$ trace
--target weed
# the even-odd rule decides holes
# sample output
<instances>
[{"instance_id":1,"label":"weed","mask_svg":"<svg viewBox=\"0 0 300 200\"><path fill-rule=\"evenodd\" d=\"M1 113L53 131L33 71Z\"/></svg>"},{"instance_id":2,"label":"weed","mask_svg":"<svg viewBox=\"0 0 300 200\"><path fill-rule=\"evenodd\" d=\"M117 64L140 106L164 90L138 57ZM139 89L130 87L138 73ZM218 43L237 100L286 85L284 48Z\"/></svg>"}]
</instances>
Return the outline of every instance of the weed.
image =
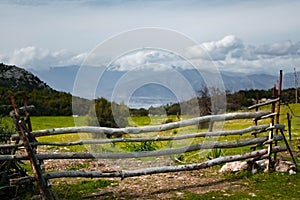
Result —
<instances>
[{"instance_id":1,"label":"weed","mask_svg":"<svg viewBox=\"0 0 300 200\"><path fill-rule=\"evenodd\" d=\"M174 135L178 133L178 129L173 129L172 132Z\"/></svg>"},{"instance_id":2,"label":"weed","mask_svg":"<svg viewBox=\"0 0 300 200\"><path fill-rule=\"evenodd\" d=\"M8 122L6 122L8 121L2 118L0 118L0 143L8 143L10 140L11 135L15 133L13 126L10 126Z\"/></svg>"},{"instance_id":3,"label":"weed","mask_svg":"<svg viewBox=\"0 0 300 200\"><path fill-rule=\"evenodd\" d=\"M163 123L164 124L171 123L175 121L171 118L166 119Z\"/></svg>"},{"instance_id":4,"label":"weed","mask_svg":"<svg viewBox=\"0 0 300 200\"><path fill-rule=\"evenodd\" d=\"M123 149L130 152L135 152L150 151L154 151L158 149L159 148L157 144L153 141L147 141L143 142L128 142L123 144L125 145L121 148Z\"/></svg>"},{"instance_id":5,"label":"weed","mask_svg":"<svg viewBox=\"0 0 300 200\"><path fill-rule=\"evenodd\" d=\"M222 156L223 154L222 149L218 148L214 148L216 149L213 149L208 153L207 158L211 160L212 159L214 159Z\"/></svg>"}]
</instances>

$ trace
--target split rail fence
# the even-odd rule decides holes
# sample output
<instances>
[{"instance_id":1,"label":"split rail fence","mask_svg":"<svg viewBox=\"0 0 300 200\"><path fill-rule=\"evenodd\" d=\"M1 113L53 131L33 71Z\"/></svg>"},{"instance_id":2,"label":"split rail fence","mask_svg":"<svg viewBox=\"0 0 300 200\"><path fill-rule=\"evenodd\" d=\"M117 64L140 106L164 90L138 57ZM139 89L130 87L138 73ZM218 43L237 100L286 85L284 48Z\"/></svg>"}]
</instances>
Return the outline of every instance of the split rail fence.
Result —
<instances>
[{"instance_id":1,"label":"split rail fence","mask_svg":"<svg viewBox=\"0 0 300 200\"><path fill-rule=\"evenodd\" d=\"M81 127L57 128L46 130L32 131L31 126L29 113L24 106L25 114L25 119L20 117L16 108L13 98L12 99L14 109L13 116L16 127L20 134L12 137L17 143L13 145L4 145L0 148L10 148L15 149L12 154L0 155L0 161L6 161L29 160L34 173L34 177L28 176L10 180L11 184L18 184L28 181L37 181L41 197L45 199L58 199L55 193L51 188L49 179L65 177L86 177L97 178L118 177L122 178L152 174L196 170L207 168L229 162L241 160L256 160L269 158L269 169L271 169L272 159L276 159L276 154L279 152L288 151L294 162L296 162L284 134L284 125L279 124L280 102L280 90L281 86L279 86L278 92L278 97L263 103L249 107L249 109L256 109L261 106L271 104L271 111L261 111L232 113L199 117L155 126L117 128L95 127ZM44 160L65 159L119 159L132 158L155 157L178 154L206 149L219 149L245 147L246 146L252 146L247 153L228 156L222 156L209 160L197 163L168 166L150 167L141 169L116 171L109 172L101 171L79 171L81 170L66 171L44 172L42 165ZM166 141L181 140L205 137L222 137L236 135L244 135L249 134L253 136L245 139L230 141L222 141L194 144L184 147L170 148L159 150L135 152L100 153L70 152L50 154L38 154L36 150L40 145L55 146L92 145L125 142ZM200 132L170 136L142 137L128 137L130 136L164 131L189 126L194 126L204 122L214 122L226 120L236 120L238 119L254 119L255 125L239 130L229 130L210 132ZM64 134L69 133L77 133L104 134L107 136L117 136L116 138L108 139L82 140L75 142L38 142L37 137ZM19 147L24 147L28 155L17 155L16 152ZM257 122L268 118L271 122L267 124L257 125ZM284 140L284 145L278 147L278 141ZM263 148L258 150L257 147Z\"/></svg>"}]
</instances>

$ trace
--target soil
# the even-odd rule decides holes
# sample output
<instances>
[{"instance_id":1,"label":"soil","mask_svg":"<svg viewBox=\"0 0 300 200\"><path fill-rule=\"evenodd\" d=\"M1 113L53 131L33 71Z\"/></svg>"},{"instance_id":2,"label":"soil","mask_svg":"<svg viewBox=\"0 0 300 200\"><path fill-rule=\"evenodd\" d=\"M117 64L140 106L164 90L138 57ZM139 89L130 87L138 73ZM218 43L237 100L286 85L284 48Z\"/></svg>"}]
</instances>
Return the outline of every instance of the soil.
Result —
<instances>
[{"instance_id":1,"label":"soil","mask_svg":"<svg viewBox=\"0 0 300 200\"><path fill-rule=\"evenodd\" d=\"M242 186L240 185L238 180L227 180L220 178L216 176L207 177L203 172L195 171L193 172L186 172L170 173L150 175L139 177L128 178L124 180L117 179L116 186L112 185L102 190L99 194L94 194L98 197L97 199L164 199L168 199L176 197L183 197L184 193L189 192L197 194L201 194L215 190L224 192L224 195L230 195L226 193L227 188L236 189L242 189ZM92 197L93 195L89 196Z\"/></svg>"}]
</instances>

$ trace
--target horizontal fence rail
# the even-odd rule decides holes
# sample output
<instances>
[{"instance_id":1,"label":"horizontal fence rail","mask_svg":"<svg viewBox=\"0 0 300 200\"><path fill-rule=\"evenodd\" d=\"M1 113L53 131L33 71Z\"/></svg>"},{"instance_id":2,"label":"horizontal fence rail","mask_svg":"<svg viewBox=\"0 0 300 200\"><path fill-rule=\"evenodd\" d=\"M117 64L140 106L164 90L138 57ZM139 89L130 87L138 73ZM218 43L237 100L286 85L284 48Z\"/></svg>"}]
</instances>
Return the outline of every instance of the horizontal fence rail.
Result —
<instances>
[{"instance_id":1,"label":"horizontal fence rail","mask_svg":"<svg viewBox=\"0 0 300 200\"><path fill-rule=\"evenodd\" d=\"M200 123L214 121L233 120L238 119L242 119L257 118L271 113L267 111L259 111L257 112L249 112L231 113L216 115L212 115L194 118L171 123L153 126L135 127L118 128L96 127L87 126L79 127L57 128L45 130L35 131L31 132L32 136L36 137L61 134L85 132L86 133L96 133L105 134L111 136L119 136L125 134L138 134L150 132L159 132L187 126L196 125ZM13 139L16 139L20 136L14 136Z\"/></svg>"},{"instance_id":2,"label":"horizontal fence rail","mask_svg":"<svg viewBox=\"0 0 300 200\"><path fill-rule=\"evenodd\" d=\"M271 104L273 104L277 103L280 99L281 98L277 98L275 99L269 100L265 102L253 105L247 108L249 109L249 110L263 106Z\"/></svg>"}]
</instances>

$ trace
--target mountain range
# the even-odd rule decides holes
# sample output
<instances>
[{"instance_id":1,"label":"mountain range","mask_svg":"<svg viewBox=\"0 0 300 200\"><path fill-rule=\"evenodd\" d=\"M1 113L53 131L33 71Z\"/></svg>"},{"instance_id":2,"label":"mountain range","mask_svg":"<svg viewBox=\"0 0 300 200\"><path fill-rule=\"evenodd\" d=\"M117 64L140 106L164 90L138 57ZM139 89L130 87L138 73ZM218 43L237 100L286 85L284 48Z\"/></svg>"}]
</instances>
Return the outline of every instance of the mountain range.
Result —
<instances>
[{"instance_id":1,"label":"mountain range","mask_svg":"<svg viewBox=\"0 0 300 200\"><path fill-rule=\"evenodd\" d=\"M241 90L258 89L266 90L272 88L274 84L278 82L278 75L263 74L259 73L255 74L247 74L231 72L222 71L221 74L226 90L233 92ZM48 84L53 88L58 90L72 93L73 89L74 82L78 71L81 66L74 66L52 67L48 69L43 70L29 69L28 70L37 76L42 80ZM194 89L200 89L204 82L202 78L197 74L196 70L192 70L188 69L185 70L181 69L180 72L191 84ZM104 76L102 77L108 87L103 90L109 90L112 88L110 86L114 86L117 81L125 74L128 73L125 71L110 70L105 72ZM284 74L283 81L283 88L295 88L294 77L294 73L288 73ZM300 76L300 73L297 73L298 77ZM142 70L141 73L145 73ZM105 94L110 92L104 92Z\"/></svg>"},{"instance_id":2,"label":"mountain range","mask_svg":"<svg viewBox=\"0 0 300 200\"><path fill-rule=\"evenodd\" d=\"M273 88L274 84L277 84L279 79L278 75L263 74L246 74L222 71L221 76L223 80L225 89L230 92L234 92L242 90L248 90L253 89L266 90ZM132 107L146 107L173 103L178 101L176 95L168 88L155 84L145 84L137 88L131 96L130 103ZM57 90L72 93L75 80L80 67L81 66L65 66L61 67L52 67L46 70L42 70L28 69L34 74L53 88ZM98 84L95 97L104 97L109 100L117 100L112 98L114 89L116 85L120 84L120 80L125 77L133 80L135 76L140 78L143 77L147 77L146 72L142 70L133 72L130 72L133 76L128 76L128 71L110 70L105 70ZM176 68L181 75L187 79L193 90L198 91L205 85L203 78L196 69L186 69ZM295 81L294 73L286 73L283 78L283 88L295 88ZM167 79L170 78L167 72L162 70L156 73ZM86 87L89 88L89 78L87 78ZM297 76L300 76L299 72Z\"/></svg>"},{"instance_id":3,"label":"mountain range","mask_svg":"<svg viewBox=\"0 0 300 200\"><path fill-rule=\"evenodd\" d=\"M21 68L8 66L1 64L0 69L0 82L1 86L5 85L13 89L27 87L31 87L39 89L46 88L52 88L56 90L71 93L73 92L73 86L80 67L76 66L52 67L46 70L39 70L29 69L29 72ZM136 85L136 90L131 94L129 107L146 107L164 105L174 103L178 101L178 98L174 92L170 88L164 87L158 84L149 83L140 86ZM226 72L221 72L221 76L223 80L226 90L233 92L241 90L259 89L264 90L272 88L275 82L276 84L279 76L264 74L246 74ZM125 85L119 80L125 79L129 82L134 81L135 77L145 77L145 71L141 70L130 74L130 77L127 71L109 70L105 70L96 89L95 97L104 97L110 100L117 100L115 99L111 99L116 85ZM197 70L185 69L176 69L184 77L195 91L199 91L205 84L203 77L199 74ZM294 73L286 73L283 78L283 88L293 88L295 83L295 78ZM170 78L167 71L162 71L160 72L155 72L154 75L159 74L167 79ZM87 77L85 84L89 87L89 77Z\"/></svg>"}]
</instances>

